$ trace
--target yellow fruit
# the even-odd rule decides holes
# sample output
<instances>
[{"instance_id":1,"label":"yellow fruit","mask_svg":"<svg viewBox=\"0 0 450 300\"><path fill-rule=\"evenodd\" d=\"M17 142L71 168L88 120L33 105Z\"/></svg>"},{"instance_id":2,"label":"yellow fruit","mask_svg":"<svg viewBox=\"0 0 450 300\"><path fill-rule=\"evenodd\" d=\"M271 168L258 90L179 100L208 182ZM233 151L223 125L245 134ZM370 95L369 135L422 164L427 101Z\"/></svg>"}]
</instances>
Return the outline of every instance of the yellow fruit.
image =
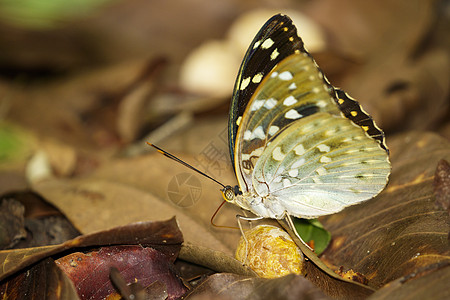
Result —
<instances>
[{"instance_id":1,"label":"yellow fruit","mask_svg":"<svg viewBox=\"0 0 450 300\"><path fill-rule=\"evenodd\" d=\"M291 273L300 274L302 273L304 259L301 251L286 232L277 227L268 225L260 225L245 232L246 243L245 239L241 237L236 253L236 258L254 270L260 277L269 278L275 278L284 276Z\"/></svg>"}]
</instances>

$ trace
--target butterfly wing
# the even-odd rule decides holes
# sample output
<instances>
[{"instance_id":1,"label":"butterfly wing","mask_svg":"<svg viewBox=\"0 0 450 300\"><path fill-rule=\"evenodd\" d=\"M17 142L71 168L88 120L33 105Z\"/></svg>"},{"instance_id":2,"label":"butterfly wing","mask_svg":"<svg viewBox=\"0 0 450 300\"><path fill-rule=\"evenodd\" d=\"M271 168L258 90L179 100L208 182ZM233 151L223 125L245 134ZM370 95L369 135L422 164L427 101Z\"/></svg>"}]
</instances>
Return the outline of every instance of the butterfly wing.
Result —
<instances>
[{"instance_id":1,"label":"butterfly wing","mask_svg":"<svg viewBox=\"0 0 450 300\"><path fill-rule=\"evenodd\" d=\"M233 163L236 136L240 121L247 105L251 97L261 81L273 68L277 64L286 57L303 48L303 41L298 37L296 27L292 24L292 20L288 17L284 15L278 14L269 19L254 38L247 51L241 64L235 84L229 115L228 133L229 137L229 145L231 160Z\"/></svg>"},{"instance_id":2,"label":"butterfly wing","mask_svg":"<svg viewBox=\"0 0 450 300\"><path fill-rule=\"evenodd\" d=\"M239 185L243 191L263 197L271 196L277 203L267 204L276 207L278 212L269 217L277 217L284 211L299 217L311 218L340 211L345 207L371 198L380 192L386 184L390 169L390 165L382 131L377 127L370 116L364 112L358 103L340 90L336 90L331 86L310 55L301 47L300 51L296 51L279 62L264 78L258 86L246 106L236 134L234 164Z\"/></svg>"},{"instance_id":3,"label":"butterfly wing","mask_svg":"<svg viewBox=\"0 0 450 300\"><path fill-rule=\"evenodd\" d=\"M300 119L284 130L274 139L270 142L257 161L252 174L252 180L254 191L260 195L271 195L282 209L297 217L312 218L337 212L348 206L370 199L377 194L385 187L390 170L390 166L386 152L375 139L368 137L366 133L349 119L326 112L319 112L310 116Z\"/></svg>"}]
</instances>

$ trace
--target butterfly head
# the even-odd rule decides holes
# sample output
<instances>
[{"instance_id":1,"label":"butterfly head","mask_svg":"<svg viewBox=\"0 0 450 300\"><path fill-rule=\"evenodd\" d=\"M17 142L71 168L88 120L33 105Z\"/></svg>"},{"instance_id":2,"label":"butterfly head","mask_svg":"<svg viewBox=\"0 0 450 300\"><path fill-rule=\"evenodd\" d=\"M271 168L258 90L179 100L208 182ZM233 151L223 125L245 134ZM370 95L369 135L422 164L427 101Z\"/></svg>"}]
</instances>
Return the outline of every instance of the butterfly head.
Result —
<instances>
[{"instance_id":1,"label":"butterfly head","mask_svg":"<svg viewBox=\"0 0 450 300\"><path fill-rule=\"evenodd\" d=\"M233 203L237 195L241 195L242 193L237 185L233 187L229 185L227 185L221 190L222 194L223 197L225 201Z\"/></svg>"}]
</instances>

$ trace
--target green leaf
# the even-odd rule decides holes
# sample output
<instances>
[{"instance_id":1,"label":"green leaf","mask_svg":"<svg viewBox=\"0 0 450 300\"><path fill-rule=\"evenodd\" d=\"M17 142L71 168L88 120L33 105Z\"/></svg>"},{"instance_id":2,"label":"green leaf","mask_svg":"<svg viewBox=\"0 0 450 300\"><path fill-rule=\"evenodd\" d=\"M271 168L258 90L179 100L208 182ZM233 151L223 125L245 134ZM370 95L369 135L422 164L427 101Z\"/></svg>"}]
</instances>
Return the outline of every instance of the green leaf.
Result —
<instances>
[{"instance_id":1,"label":"green leaf","mask_svg":"<svg viewBox=\"0 0 450 300\"><path fill-rule=\"evenodd\" d=\"M310 241L314 241L314 250L317 255L319 255L325 250L329 243L331 239L331 235L322 225L317 219L302 219L294 218L294 225L297 232L305 242L309 243Z\"/></svg>"},{"instance_id":2,"label":"green leaf","mask_svg":"<svg viewBox=\"0 0 450 300\"><path fill-rule=\"evenodd\" d=\"M12 164L17 163L24 162L33 153L35 141L34 138L30 133L19 127L9 123L5 122L0 122L0 167L5 167Z\"/></svg>"},{"instance_id":3,"label":"green leaf","mask_svg":"<svg viewBox=\"0 0 450 300\"><path fill-rule=\"evenodd\" d=\"M0 2L0 19L9 23L24 27L33 28L47 28L56 27L61 24L61 22L69 20L74 17L82 15L86 15L103 4L108 2L111 0L70 0L66 1L54 0L4 0Z\"/></svg>"}]
</instances>

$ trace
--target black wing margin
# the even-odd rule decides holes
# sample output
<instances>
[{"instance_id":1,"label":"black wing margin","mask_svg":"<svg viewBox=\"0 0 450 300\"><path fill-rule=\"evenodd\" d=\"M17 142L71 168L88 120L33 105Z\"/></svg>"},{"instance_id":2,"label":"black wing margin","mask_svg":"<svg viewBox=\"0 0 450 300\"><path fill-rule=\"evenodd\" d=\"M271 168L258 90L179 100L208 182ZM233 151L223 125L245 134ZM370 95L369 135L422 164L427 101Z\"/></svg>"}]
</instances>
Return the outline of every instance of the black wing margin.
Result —
<instances>
[{"instance_id":1,"label":"black wing margin","mask_svg":"<svg viewBox=\"0 0 450 300\"><path fill-rule=\"evenodd\" d=\"M277 14L268 20L263 26L254 38L247 51L241 64L235 84L231 103L230 107L228 129L229 148L231 161L234 168L234 148L238 126L237 121L243 114L248 103L260 82L280 61L298 51L306 52L302 41L297 34L297 30L291 19L287 16L282 14Z\"/></svg>"}]
</instances>

